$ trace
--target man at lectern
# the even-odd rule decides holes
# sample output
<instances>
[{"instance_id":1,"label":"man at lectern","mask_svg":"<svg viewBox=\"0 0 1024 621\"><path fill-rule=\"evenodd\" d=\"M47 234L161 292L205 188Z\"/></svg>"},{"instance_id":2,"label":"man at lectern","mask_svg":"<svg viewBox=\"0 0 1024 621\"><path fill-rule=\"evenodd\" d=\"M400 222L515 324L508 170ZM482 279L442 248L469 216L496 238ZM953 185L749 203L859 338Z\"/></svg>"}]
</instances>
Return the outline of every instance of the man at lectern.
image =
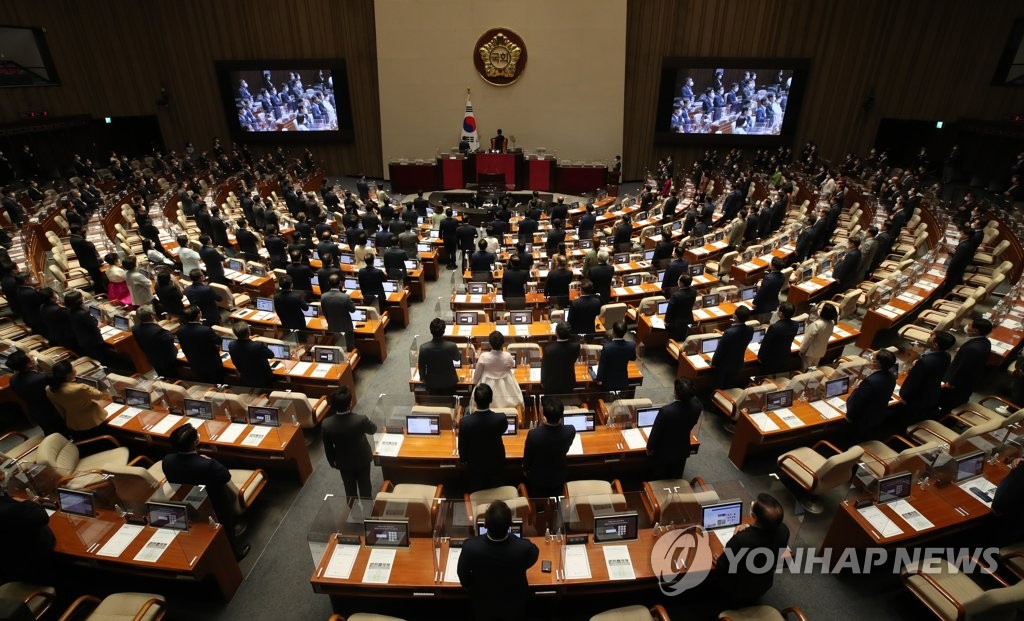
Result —
<instances>
[{"instance_id":1,"label":"man at lectern","mask_svg":"<svg viewBox=\"0 0 1024 621\"><path fill-rule=\"evenodd\" d=\"M458 146L458 150L463 154L468 154L472 148L467 136L462 136Z\"/></svg>"},{"instance_id":2,"label":"man at lectern","mask_svg":"<svg viewBox=\"0 0 1024 621\"><path fill-rule=\"evenodd\" d=\"M500 152L504 152L506 149L506 138L503 136L501 128L497 130L497 135L491 139L491 149Z\"/></svg>"}]
</instances>

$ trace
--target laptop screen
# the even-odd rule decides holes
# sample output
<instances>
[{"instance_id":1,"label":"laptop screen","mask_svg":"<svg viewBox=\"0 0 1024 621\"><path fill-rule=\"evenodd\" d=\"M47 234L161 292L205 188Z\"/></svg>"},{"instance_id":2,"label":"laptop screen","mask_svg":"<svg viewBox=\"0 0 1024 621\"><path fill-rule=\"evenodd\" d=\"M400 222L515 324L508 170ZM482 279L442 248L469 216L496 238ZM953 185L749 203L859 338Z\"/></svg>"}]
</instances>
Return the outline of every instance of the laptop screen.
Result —
<instances>
[{"instance_id":1,"label":"laptop screen","mask_svg":"<svg viewBox=\"0 0 1024 621\"><path fill-rule=\"evenodd\" d=\"M572 426L579 432L590 432L595 430L595 420L594 413L590 412L583 412L565 415L563 419L564 424Z\"/></svg>"},{"instance_id":2,"label":"laptop screen","mask_svg":"<svg viewBox=\"0 0 1024 621\"><path fill-rule=\"evenodd\" d=\"M516 415L506 415L507 425L506 429L503 435L509 435L513 436L517 434L518 430L518 421Z\"/></svg>"},{"instance_id":3,"label":"laptop screen","mask_svg":"<svg viewBox=\"0 0 1024 621\"><path fill-rule=\"evenodd\" d=\"M343 283L343 288L347 290L355 290L359 289L358 279L354 278L344 278Z\"/></svg>"},{"instance_id":4,"label":"laptop screen","mask_svg":"<svg viewBox=\"0 0 1024 621\"><path fill-rule=\"evenodd\" d=\"M339 256L339 260L340 264L345 265L351 265L355 264L355 258L354 254L348 253L341 253Z\"/></svg>"},{"instance_id":5,"label":"laptop screen","mask_svg":"<svg viewBox=\"0 0 1024 621\"><path fill-rule=\"evenodd\" d=\"M406 417L406 427L408 435L440 435L439 418L437 415L411 415Z\"/></svg>"},{"instance_id":6,"label":"laptop screen","mask_svg":"<svg viewBox=\"0 0 1024 621\"><path fill-rule=\"evenodd\" d=\"M353 322L363 322L367 321L367 311L362 309L357 309L357 310L350 312L350 317Z\"/></svg>"},{"instance_id":7,"label":"laptop screen","mask_svg":"<svg viewBox=\"0 0 1024 621\"><path fill-rule=\"evenodd\" d=\"M184 414L189 417L207 420L212 420L214 416L214 410L212 401L191 399L184 399Z\"/></svg>"},{"instance_id":8,"label":"laptop screen","mask_svg":"<svg viewBox=\"0 0 1024 621\"><path fill-rule=\"evenodd\" d=\"M377 546L382 547L406 547L410 545L408 520L388 520L376 519L364 519L364 544L369 547Z\"/></svg>"},{"instance_id":9,"label":"laptop screen","mask_svg":"<svg viewBox=\"0 0 1024 621\"><path fill-rule=\"evenodd\" d=\"M396 280L386 280L383 284L383 288L385 292L389 294L397 292L400 288L400 283Z\"/></svg>"},{"instance_id":10,"label":"laptop screen","mask_svg":"<svg viewBox=\"0 0 1024 621\"><path fill-rule=\"evenodd\" d=\"M793 402L793 389L789 389L766 393L766 409L772 410L791 407Z\"/></svg>"},{"instance_id":11,"label":"laptop screen","mask_svg":"<svg viewBox=\"0 0 1024 621\"><path fill-rule=\"evenodd\" d=\"M757 287L747 287L740 290L740 299L743 301L748 301L753 300L755 296L757 291Z\"/></svg>"},{"instance_id":12,"label":"laptop screen","mask_svg":"<svg viewBox=\"0 0 1024 621\"><path fill-rule=\"evenodd\" d=\"M250 424L254 425L275 427L279 426L279 408L262 406L248 406L248 420Z\"/></svg>"},{"instance_id":13,"label":"laptop screen","mask_svg":"<svg viewBox=\"0 0 1024 621\"><path fill-rule=\"evenodd\" d=\"M751 341L752 344L759 344L763 339L767 329L760 328L754 330Z\"/></svg>"},{"instance_id":14,"label":"laptop screen","mask_svg":"<svg viewBox=\"0 0 1024 621\"><path fill-rule=\"evenodd\" d=\"M477 325L479 317L477 313L473 311L457 311L455 314L455 323L459 325Z\"/></svg>"},{"instance_id":15,"label":"laptop screen","mask_svg":"<svg viewBox=\"0 0 1024 621\"><path fill-rule=\"evenodd\" d=\"M645 260L650 261L654 259L655 250L654 249L650 249L645 251L643 256Z\"/></svg>"},{"instance_id":16,"label":"laptop screen","mask_svg":"<svg viewBox=\"0 0 1024 621\"><path fill-rule=\"evenodd\" d=\"M702 526L706 530L735 527L741 525L743 514L743 501L729 501L702 506Z\"/></svg>"},{"instance_id":17,"label":"laptop screen","mask_svg":"<svg viewBox=\"0 0 1024 621\"><path fill-rule=\"evenodd\" d=\"M431 245L427 243L417 243L417 252L421 252L426 253L431 252Z\"/></svg>"},{"instance_id":18,"label":"laptop screen","mask_svg":"<svg viewBox=\"0 0 1024 621\"><path fill-rule=\"evenodd\" d=\"M719 294L710 294L702 296L702 307L708 307L717 306L720 302L720 298Z\"/></svg>"},{"instance_id":19,"label":"laptop screen","mask_svg":"<svg viewBox=\"0 0 1024 621\"><path fill-rule=\"evenodd\" d=\"M268 348L273 352L275 358L282 359L290 359L290 351L288 345L278 344L267 344Z\"/></svg>"},{"instance_id":20,"label":"laptop screen","mask_svg":"<svg viewBox=\"0 0 1024 621\"><path fill-rule=\"evenodd\" d=\"M413 270L418 269L419 265L418 261L414 259L408 259L404 261L405 269Z\"/></svg>"},{"instance_id":21,"label":"laptop screen","mask_svg":"<svg viewBox=\"0 0 1024 621\"><path fill-rule=\"evenodd\" d=\"M509 312L509 323L515 325L527 325L532 323L533 319L533 312L529 310L517 310Z\"/></svg>"},{"instance_id":22,"label":"laptop screen","mask_svg":"<svg viewBox=\"0 0 1024 621\"><path fill-rule=\"evenodd\" d=\"M335 364L340 364L341 354L340 349L332 347L314 346L312 350L313 360L318 363Z\"/></svg>"},{"instance_id":23,"label":"laptop screen","mask_svg":"<svg viewBox=\"0 0 1024 621\"><path fill-rule=\"evenodd\" d=\"M162 528L181 531L187 531L189 526L188 519L188 505L175 503L146 502L149 525L155 528Z\"/></svg>"},{"instance_id":24,"label":"laptop screen","mask_svg":"<svg viewBox=\"0 0 1024 621\"><path fill-rule=\"evenodd\" d=\"M909 497L912 490L912 473L908 472L885 477L878 479L877 503L885 503L900 499Z\"/></svg>"},{"instance_id":25,"label":"laptop screen","mask_svg":"<svg viewBox=\"0 0 1024 621\"><path fill-rule=\"evenodd\" d=\"M242 272L244 268L244 265L242 261L235 259L228 259L227 264L227 268L238 272Z\"/></svg>"},{"instance_id":26,"label":"laptop screen","mask_svg":"<svg viewBox=\"0 0 1024 621\"><path fill-rule=\"evenodd\" d=\"M623 277L623 286L636 286L641 284L642 276L638 274L631 274Z\"/></svg>"},{"instance_id":27,"label":"laptop screen","mask_svg":"<svg viewBox=\"0 0 1024 621\"><path fill-rule=\"evenodd\" d=\"M93 378L81 377L76 377L75 381L78 383L89 386L93 388L99 389L100 385L98 380Z\"/></svg>"},{"instance_id":28,"label":"laptop screen","mask_svg":"<svg viewBox=\"0 0 1024 621\"><path fill-rule=\"evenodd\" d=\"M647 408L643 409L637 410L637 427L647 428L652 427L659 412L659 408Z\"/></svg>"},{"instance_id":29,"label":"laptop screen","mask_svg":"<svg viewBox=\"0 0 1024 621\"><path fill-rule=\"evenodd\" d=\"M798 336L804 334L806 327L806 323L802 321L801 322L797 322L797 334Z\"/></svg>"},{"instance_id":30,"label":"laptop screen","mask_svg":"<svg viewBox=\"0 0 1024 621\"><path fill-rule=\"evenodd\" d=\"M802 280L810 280L813 274L813 267L808 267L803 270L802 275Z\"/></svg>"},{"instance_id":31,"label":"laptop screen","mask_svg":"<svg viewBox=\"0 0 1024 621\"><path fill-rule=\"evenodd\" d=\"M98 320L102 319L102 311L99 307L94 305L94 306L89 307L89 314Z\"/></svg>"},{"instance_id":32,"label":"laptop screen","mask_svg":"<svg viewBox=\"0 0 1024 621\"><path fill-rule=\"evenodd\" d=\"M261 277L265 276L266 272L262 266L250 265L249 269L249 273L252 275Z\"/></svg>"},{"instance_id":33,"label":"laptop screen","mask_svg":"<svg viewBox=\"0 0 1024 621\"><path fill-rule=\"evenodd\" d=\"M617 253L613 256L615 264L625 264L629 263L629 253Z\"/></svg>"},{"instance_id":34,"label":"laptop screen","mask_svg":"<svg viewBox=\"0 0 1024 621\"><path fill-rule=\"evenodd\" d=\"M589 249L593 247L593 241L588 239L581 239L579 243L579 247L582 249Z\"/></svg>"},{"instance_id":35,"label":"laptop screen","mask_svg":"<svg viewBox=\"0 0 1024 621\"><path fill-rule=\"evenodd\" d=\"M956 458L956 481L959 482L981 475L983 473L985 461L985 454L981 451L977 451L962 457Z\"/></svg>"},{"instance_id":36,"label":"laptop screen","mask_svg":"<svg viewBox=\"0 0 1024 621\"><path fill-rule=\"evenodd\" d=\"M635 511L594 517L594 543L629 541L637 539L638 533L638 515Z\"/></svg>"},{"instance_id":37,"label":"laptop screen","mask_svg":"<svg viewBox=\"0 0 1024 621\"><path fill-rule=\"evenodd\" d=\"M657 313L661 315L666 314L668 309L669 303L668 301L658 302Z\"/></svg>"},{"instance_id":38,"label":"laptop screen","mask_svg":"<svg viewBox=\"0 0 1024 621\"><path fill-rule=\"evenodd\" d=\"M510 525L509 532L517 537L522 537L523 533L523 521L517 519L512 521L512 524ZM482 536L488 533L484 520L477 520L477 533Z\"/></svg>"},{"instance_id":39,"label":"laptop screen","mask_svg":"<svg viewBox=\"0 0 1024 621\"><path fill-rule=\"evenodd\" d=\"M151 394L147 391L130 388L125 388L124 391L126 405L136 407L147 409L151 408Z\"/></svg>"},{"instance_id":40,"label":"laptop screen","mask_svg":"<svg viewBox=\"0 0 1024 621\"><path fill-rule=\"evenodd\" d=\"M715 352L721 337L715 337L711 338L704 339L700 341L701 349L701 354L711 354Z\"/></svg>"},{"instance_id":41,"label":"laptop screen","mask_svg":"<svg viewBox=\"0 0 1024 621\"><path fill-rule=\"evenodd\" d=\"M113 327L119 330L124 331L129 331L129 321L128 317L121 315L114 315L112 319Z\"/></svg>"},{"instance_id":42,"label":"laptop screen","mask_svg":"<svg viewBox=\"0 0 1024 621\"><path fill-rule=\"evenodd\" d=\"M256 307L258 311L267 312L274 312L274 303L272 298L256 297Z\"/></svg>"},{"instance_id":43,"label":"laptop screen","mask_svg":"<svg viewBox=\"0 0 1024 621\"><path fill-rule=\"evenodd\" d=\"M825 381L825 398L828 399L840 396L847 394L849 387L849 377L843 377L832 380Z\"/></svg>"},{"instance_id":44,"label":"laptop screen","mask_svg":"<svg viewBox=\"0 0 1024 621\"><path fill-rule=\"evenodd\" d=\"M64 488L57 488L58 500L58 506L60 510L65 513L87 517L94 517L95 513L95 498L92 492L77 491Z\"/></svg>"},{"instance_id":45,"label":"laptop screen","mask_svg":"<svg viewBox=\"0 0 1024 621\"><path fill-rule=\"evenodd\" d=\"M488 293L488 287L487 283L477 282L471 282L467 284L467 293L475 295L482 295Z\"/></svg>"}]
</instances>

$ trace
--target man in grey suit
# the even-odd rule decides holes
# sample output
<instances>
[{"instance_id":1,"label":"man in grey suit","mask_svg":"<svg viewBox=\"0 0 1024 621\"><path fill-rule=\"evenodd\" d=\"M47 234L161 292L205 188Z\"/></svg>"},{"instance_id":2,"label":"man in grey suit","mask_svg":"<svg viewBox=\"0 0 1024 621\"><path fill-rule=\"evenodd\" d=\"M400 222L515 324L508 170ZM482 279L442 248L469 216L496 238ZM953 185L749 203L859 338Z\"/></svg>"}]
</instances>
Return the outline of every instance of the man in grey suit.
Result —
<instances>
[{"instance_id":1,"label":"man in grey suit","mask_svg":"<svg viewBox=\"0 0 1024 621\"><path fill-rule=\"evenodd\" d=\"M355 345L355 335L350 313L354 312L356 308L349 295L339 288L341 280L337 274L332 274L326 284L322 283L321 308L327 321L329 332L344 332L346 340L346 348L351 351Z\"/></svg>"}]
</instances>

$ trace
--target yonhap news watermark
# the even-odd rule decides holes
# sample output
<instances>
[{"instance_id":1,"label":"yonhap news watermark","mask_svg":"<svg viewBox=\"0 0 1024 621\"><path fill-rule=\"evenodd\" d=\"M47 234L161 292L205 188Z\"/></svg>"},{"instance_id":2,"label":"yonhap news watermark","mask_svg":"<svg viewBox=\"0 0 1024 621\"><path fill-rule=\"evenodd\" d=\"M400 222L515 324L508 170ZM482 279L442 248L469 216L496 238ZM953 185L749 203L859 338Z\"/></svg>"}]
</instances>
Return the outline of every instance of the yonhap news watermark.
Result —
<instances>
[{"instance_id":1,"label":"yonhap news watermark","mask_svg":"<svg viewBox=\"0 0 1024 621\"><path fill-rule=\"evenodd\" d=\"M781 553L776 549L761 547L733 549L726 547L716 558L712 551L708 533L700 527L693 526L664 532L654 544L651 553L651 568L659 578L659 586L665 595L674 596L699 586L713 573L724 575L735 574L837 574L842 573L865 574L880 571L890 571L897 574L908 568L926 572L943 572L950 564L962 573L971 574L980 571L993 572L998 568L999 548L956 548L924 547L891 549L879 548L827 548L793 547Z\"/></svg>"}]
</instances>

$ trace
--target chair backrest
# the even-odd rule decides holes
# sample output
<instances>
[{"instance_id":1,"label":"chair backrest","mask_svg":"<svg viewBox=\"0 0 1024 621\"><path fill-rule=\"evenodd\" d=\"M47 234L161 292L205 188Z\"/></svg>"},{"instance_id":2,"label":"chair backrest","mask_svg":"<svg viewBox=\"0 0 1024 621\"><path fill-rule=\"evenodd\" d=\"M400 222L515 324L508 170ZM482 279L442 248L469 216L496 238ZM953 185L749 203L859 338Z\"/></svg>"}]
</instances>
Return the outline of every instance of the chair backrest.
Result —
<instances>
[{"instance_id":1,"label":"chair backrest","mask_svg":"<svg viewBox=\"0 0 1024 621\"><path fill-rule=\"evenodd\" d=\"M954 444L959 445L975 437L994 431L1003 425L1004 419L994 419L967 428L964 430L950 442L951 448Z\"/></svg>"},{"instance_id":2,"label":"chair backrest","mask_svg":"<svg viewBox=\"0 0 1024 621\"><path fill-rule=\"evenodd\" d=\"M666 297L658 295L660 296L651 296L643 298L640 302L638 308L638 312L643 315L653 315L657 313L658 305L662 302L666 301Z\"/></svg>"},{"instance_id":3,"label":"chair backrest","mask_svg":"<svg viewBox=\"0 0 1024 621\"><path fill-rule=\"evenodd\" d=\"M218 294L217 305L220 308L228 309L233 308L234 296L230 288L221 283L211 282L208 285Z\"/></svg>"},{"instance_id":4,"label":"chair backrest","mask_svg":"<svg viewBox=\"0 0 1024 621\"><path fill-rule=\"evenodd\" d=\"M1009 247L1010 243L1008 239L1002 239L996 246L993 250L992 253L993 260L999 258L1006 250Z\"/></svg>"},{"instance_id":5,"label":"chair backrest","mask_svg":"<svg viewBox=\"0 0 1024 621\"><path fill-rule=\"evenodd\" d=\"M821 384L824 380L824 373L820 369L799 374L791 378L785 385L785 389L792 389L794 392L794 399L798 397L799 393L803 390L811 386Z\"/></svg>"},{"instance_id":6,"label":"chair backrest","mask_svg":"<svg viewBox=\"0 0 1024 621\"><path fill-rule=\"evenodd\" d=\"M726 275L728 272L735 263L739 255L738 251L731 251L723 255L718 266L718 275Z\"/></svg>"},{"instance_id":7,"label":"chair backrest","mask_svg":"<svg viewBox=\"0 0 1024 621\"><path fill-rule=\"evenodd\" d=\"M107 464L102 468L102 472L110 476L119 500L124 504L126 509L134 512L144 506L157 490L161 483L148 469L138 466L120 466Z\"/></svg>"},{"instance_id":8,"label":"chair backrest","mask_svg":"<svg viewBox=\"0 0 1024 621\"><path fill-rule=\"evenodd\" d=\"M849 482L853 474L853 467L863 454L863 449L858 446L854 446L843 452L828 458L817 471L818 483L810 492L814 494L818 494Z\"/></svg>"},{"instance_id":9,"label":"chair backrest","mask_svg":"<svg viewBox=\"0 0 1024 621\"><path fill-rule=\"evenodd\" d=\"M439 428L444 429L452 429L454 425L454 412L453 408L441 406L413 405L409 413L415 415L437 415L439 418Z\"/></svg>"},{"instance_id":10,"label":"chair backrest","mask_svg":"<svg viewBox=\"0 0 1024 621\"><path fill-rule=\"evenodd\" d=\"M625 303L614 303L610 304L606 304L601 307L599 317L602 321L606 329L610 330L612 325L617 322L624 320L628 307Z\"/></svg>"},{"instance_id":11,"label":"chair backrest","mask_svg":"<svg viewBox=\"0 0 1024 621\"><path fill-rule=\"evenodd\" d=\"M179 412L184 412L184 400L191 397L188 392L184 387L177 384L162 381L154 382L154 389L164 395L164 399L169 409Z\"/></svg>"},{"instance_id":12,"label":"chair backrest","mask_svg":"<svg viewBox=\"0 0 1024 621\"><path fill-rule=\"evenodd\" d=\"M63 471L71 472L75 470L80 460L79 450L76 445L59 433L55 433L47 436L42 440L33 455L33 462Z\"/></svg>"},{"instance_id":13,"label":"chair backrest","mask_svg":"<svg viewBox=\"0 0 1024 621\"><path fill-rule=\"evenodd\" d=\"M299 423L303 427L313 427L315 424L313 410L308 398L305 394L285 391L273 391L269 394L269 398L272 404L279 407L284 410L290 407Z\"/></svg>"},{"instance_id":14,"label":"chair backrest","mask_svg":"<svg viewBox=\"0 0 1024 621\"><path fill-rule=\"evenodd\" d=\"M536 343L513 343L506 347L507 351L511 354L518 360L521 356L526 355L528 356L530 360L540 360L542 357L542 351L540 345Z\"/></svg>"},{"instance_id":15,"label":"chair backrest","mask_svg":"<svg viewBox=\"0 0 1024 621\"><path fill-rule=\"evenodd\" d=\"M1024 580L1010 586L994 588L987 590L973 598L961 602L965 611L963 619L974 621L1001 619L1016 619L1016 611L1024 601Z\"/></svg>"},{"instance_id":16,"label":"chair backrest","mask_svg":"<svg viewBox=\"0 0 1024 621\"><path fill-rule=\"evenodd\" d=\"M48 266L48 270L51 276L52 276L62 285L66 285L68 281L67 282L67 277L63 270L61 270L59 266L55 264Z\"/></svg>"},{"instance_id":17,"label":"chair backrest","mask_svg":"<svg viewBox=\"0 0 1024 621\"><path fill-rule=\"evenodd\" d=\"M408 517L410 534L420 536L432 534L433 528L433 513L432 509L435 501L432 499L400 497L391 492L379 492L374 499L373 510L373 515L377 517Z\"/></svg>"},{"instance_id":18,"label":"chair backrest","mask_svg":"<svg viewBox=\"0 0 1024 621\"><path fill-rule=\"evenodd\" d=\"M859 288L854 288L844 294L839 306L839 314L841 318L849 317L856 312L858 303L862 292Z\"/></svg>"},{"instance_id":19,"label":"chair backrest","mask_svg":"<svg viewBox=\"0 0 1024 621\"><path fill-rule=\"evenodd\" d=\"M709 338L713 338L722 337L721 333L716 331L716 332L701 334L694 334L688 335L682 344L684 354L685 353L695 353L699 351L700 346L700 342Z\"/></svg>"}]
</instances>

